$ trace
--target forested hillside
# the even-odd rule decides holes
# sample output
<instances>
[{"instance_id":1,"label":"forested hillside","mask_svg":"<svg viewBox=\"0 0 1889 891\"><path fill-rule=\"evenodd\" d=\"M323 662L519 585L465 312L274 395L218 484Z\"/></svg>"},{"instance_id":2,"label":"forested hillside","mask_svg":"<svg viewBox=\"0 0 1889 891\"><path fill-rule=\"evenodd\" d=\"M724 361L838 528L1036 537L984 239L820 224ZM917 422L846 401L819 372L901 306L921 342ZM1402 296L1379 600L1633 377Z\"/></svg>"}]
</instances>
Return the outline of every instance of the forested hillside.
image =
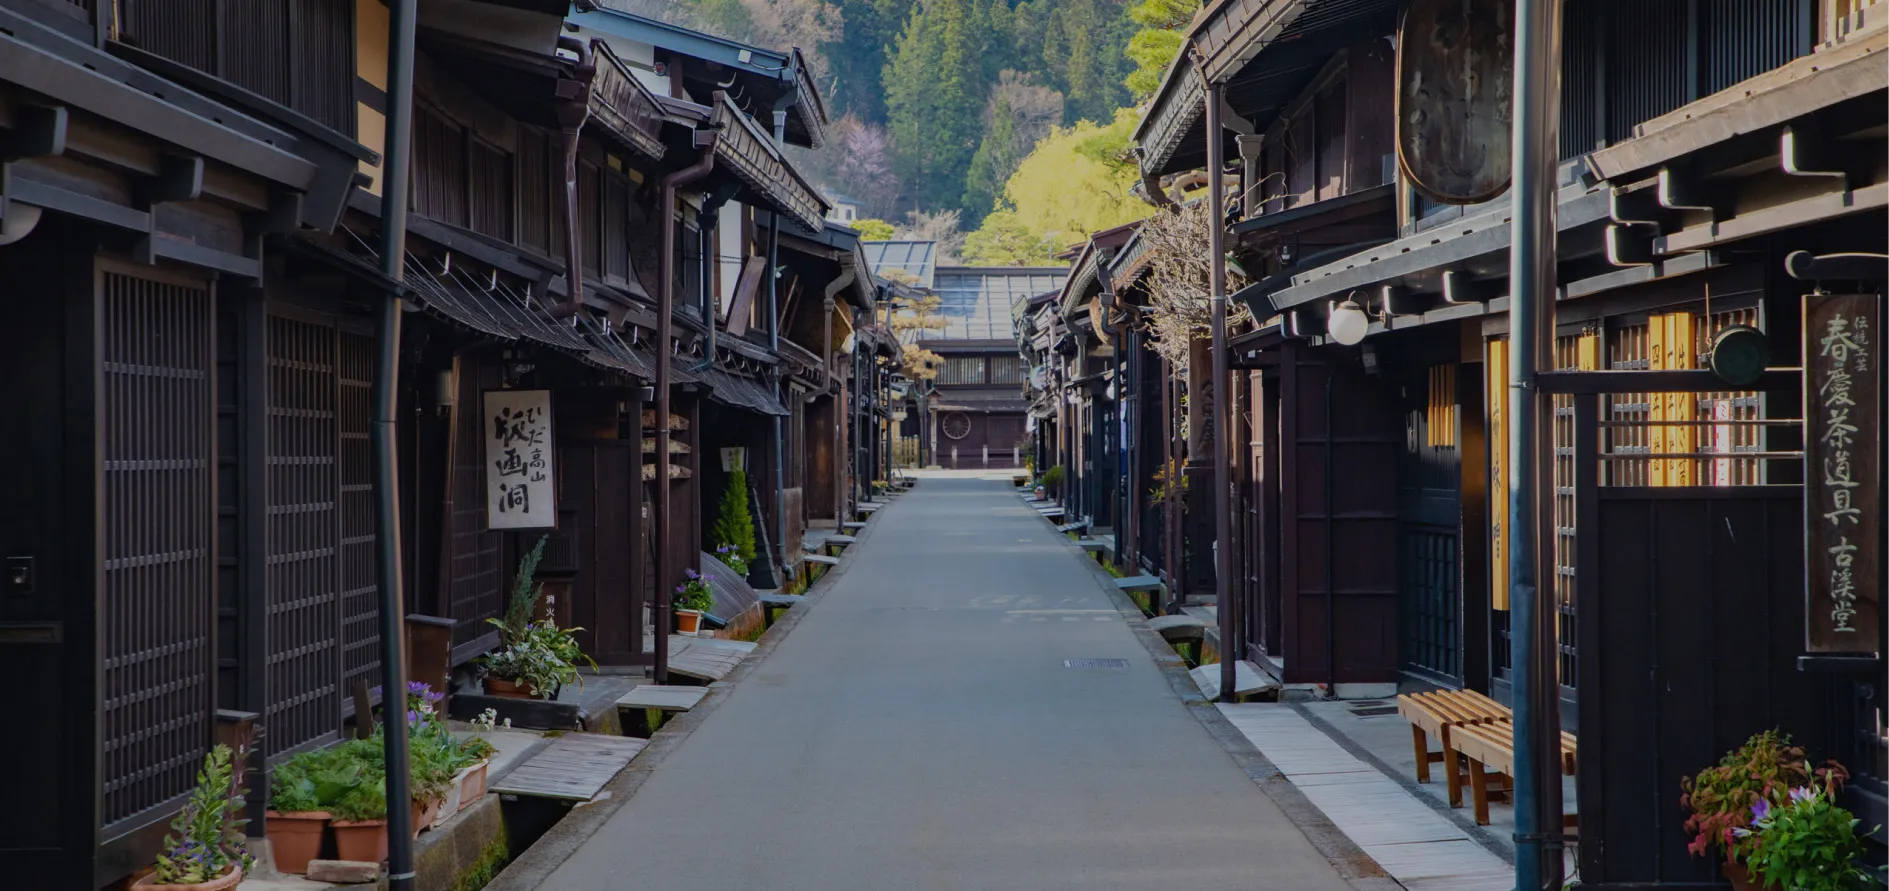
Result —
<instances>
[{"instance_id":1,"label":"forested hillside","mask_svg":"<svg viewBox=\"0 0 1889 891\"><path fill-rule=\"evenodd\" d=\"M1188 0L700 0L606 0L643 13L770 47L799 46L808 54L835 122L825 151L801 153L795 160L825 189L860 200L864 216L889 220L906 236L934 235L974 263L1046 262L1054 251L1092 231L1143 216L1148 208L1127 193L1135 178L1127 140L1138 118L1132 106L1156 86L1180 42L1178 29L1199 5Z\"/></svg>"}]
</instances>

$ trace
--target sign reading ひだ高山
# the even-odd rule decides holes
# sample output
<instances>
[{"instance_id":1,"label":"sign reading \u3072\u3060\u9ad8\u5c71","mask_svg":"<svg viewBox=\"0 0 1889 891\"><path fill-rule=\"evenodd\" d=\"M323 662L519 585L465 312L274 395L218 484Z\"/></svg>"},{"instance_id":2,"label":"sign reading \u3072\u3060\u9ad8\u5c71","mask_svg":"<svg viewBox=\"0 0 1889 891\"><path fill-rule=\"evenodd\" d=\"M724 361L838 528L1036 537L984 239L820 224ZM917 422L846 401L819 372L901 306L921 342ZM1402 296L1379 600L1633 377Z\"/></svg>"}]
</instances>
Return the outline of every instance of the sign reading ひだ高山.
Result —
<instances>
[{"instance_id":1,"label":"sign reading \u3072\u3060\u9ad8\u5c71","mask_svg":"<svg viewBox=\"0 0 1889 891\"><path fill-rule=\"evenodd\" d=\"M1805 450L1806 588L1806 647L1812 653L1869 653L1879 650L1879 566L1881 541L1879 376L1882 353L1878 296L1813 294L1803 297Z\"/></svg>"},{"instance_id":2,"label":"sign reading \u3072\u3060\u9ad8\u5c71","mask_svg":"<svg viewBox=\"0 0 1889 891\"><path fill-rule=\"evenodd\" d=\"M556 495L549 390L493 390L484 392L481 419L483 425L488 528L493 530L546 529L556 527Z\"/></svg>"}]
</instances>

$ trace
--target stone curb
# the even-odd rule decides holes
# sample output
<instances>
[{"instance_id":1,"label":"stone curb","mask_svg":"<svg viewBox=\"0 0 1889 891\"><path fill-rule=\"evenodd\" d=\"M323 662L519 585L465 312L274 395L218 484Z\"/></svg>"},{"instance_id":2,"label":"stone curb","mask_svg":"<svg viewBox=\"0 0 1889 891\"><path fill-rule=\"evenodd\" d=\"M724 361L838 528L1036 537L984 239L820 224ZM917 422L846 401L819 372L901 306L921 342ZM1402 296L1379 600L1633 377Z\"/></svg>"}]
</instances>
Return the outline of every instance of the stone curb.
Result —
<instances>
[{"instance_id":1,"label":"stone curb","mask_svg":"<svg viewBox=\"0 0 1889 891\"><path fill-rule=\"evenodd\" d=\"M1183 659L1150 627L1140 607L1114 584L1114 578L1093 558L1076 547L1075 541L1056 533L1068 554L1084 565L1099 588L1111 599L1181 702L1206 731L1298 829L1354 891L1401 891L1404 887L1330 821L1310 800L1232 725L1214 703L1206 700L1189 674Z\"/></svg>"},{"instance_id":2,"label":"stone curb","mask_svg":"<svg viewBox=\"0 0 1889 891\"><path fill-rule=\"evenodd\" d=\"M721 706L732 688L754 670L850 570L855 561L843 558L841 564L828 570L803 596L804 602L789 610L757 640L757 647L723 680L710 684L708 695L694 709L673 718L652 736L648 746L606 786L600 798L575 807L485 886L487 891L532 891L546 887L551 875L607 823L608 819L627 803L670 754ZM864 548L880 524L870 521L847 552L855 553ZM875 517L895 508L889 502Z\"/></svg>"}]
</instances>

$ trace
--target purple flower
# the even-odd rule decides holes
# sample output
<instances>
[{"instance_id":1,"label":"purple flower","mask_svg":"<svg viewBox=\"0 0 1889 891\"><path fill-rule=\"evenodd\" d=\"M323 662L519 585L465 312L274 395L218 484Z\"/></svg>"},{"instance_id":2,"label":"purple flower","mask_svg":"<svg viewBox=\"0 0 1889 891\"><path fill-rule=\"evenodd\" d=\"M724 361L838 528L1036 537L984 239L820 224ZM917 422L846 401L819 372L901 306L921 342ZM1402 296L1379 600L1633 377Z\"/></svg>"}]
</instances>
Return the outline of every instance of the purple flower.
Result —
<instances>
[{"instance_id":1,"label":"purple flower","mask_svg":"<svg viewBox=\"0 0 1889 891\"><path fill-rule=\"evenodd\" d=\"M691 568L685 570L685 576L692 580L701 578L701 574Z\"/></svg>"},{"instance_id":2,"label":"purple flower","mask_svg":"<svg viewBox=\"0 0 1889 891\"><path fill-rule=\"evenodd\" d=\"M1816 797L1815 791L1809 787L1798 787L1790 790L1789 794L1792 804L1800 804L1811 800Z\"/></svg>"},{"instance_id":3,"label":"purple flower","mask_svg":"<svg viewBox=\"0 0 1889 891\"><path fill-rule=\"evenodd\" d=\"M407 721L409 725L413 725L419 723L421 717L419 712L414 710L408 710L407 715Z\"/></svg>"},{"instance_id":4,"label":"purple flower","mask_svg":"<svg viewBox=\"0 0 1889 891\"><path fill-rule=\"evenodd\" d=\"M1750 807L1753 822L1761 821L1767 818L1769 814L1770 806L1767 800L1760 799Z\"/></svg>"}]
</instances>

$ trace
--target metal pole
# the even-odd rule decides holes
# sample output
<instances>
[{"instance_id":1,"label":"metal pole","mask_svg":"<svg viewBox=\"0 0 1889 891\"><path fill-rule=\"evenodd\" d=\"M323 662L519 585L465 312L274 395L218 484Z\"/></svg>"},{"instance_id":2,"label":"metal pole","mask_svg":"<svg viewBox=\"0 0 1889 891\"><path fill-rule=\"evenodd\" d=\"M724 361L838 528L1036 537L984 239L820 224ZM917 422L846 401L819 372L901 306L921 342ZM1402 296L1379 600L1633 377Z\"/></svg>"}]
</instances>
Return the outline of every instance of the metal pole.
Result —
<instances>
[{"instance_id":1,"label":"metal pole","mask_svg":"<svg viewBox=\"0 0 1889 891\"><path fill-rule=\"evenodd\" d=\"M1233 702L1235 697L1237 657L1235 607L1232 601L1231 478L1226 444L1230 436L1230 395L1228 391L1227 308L1224 233L1224 194L1221 186L1224 152L1220 107L1223 84L1209 81L1206 88L1205 126L1207 147L1212 373L1210 396L1213 422L1212 438L1215 524L1215 588L1221 652L1220 701Z\"/></svg>"},{"instance_id":2,"label":"metal pole","mask_svg":"<svg viewBox=\"0 0 1889 891\"><path fill-rule=\"evenodd\" d=\"M400 528L397 503L395 410L402 311L398 294L388 294L378 307L372 440L376 525L376 572L380 606L380 654L382 673L382 709L387 731L384 736L386 818L389 837L389 888L393 891L410 889L414 880L409 744L405 713L406 679ZM416 0L389 0L390 36L387 64L387 117L383 148L382 207L379 247L383 275L397 283L403 281L409 192L414 50L417 21Z\"/></svg>"},{"instance_id":3,"label":"metal pole","mask_svg":"<svg viewBox=\"0 0 1889 891\"><path fill-rule=\"evenodd\" d=\"M1562 0L1526 0L1516 5L1512 212L1510 275L1510 410L1513 426L1508 457L1512 469L1509 504L1514 705L1516 891L1561 888L1563 875L1555 614L1551 584L1545 592L1540 582L1536 494L1541 483L1542 397L1535 389L1534 375L1552 348L1556 278L1556 180L1559 140Z\"/></svg>"}]
</instances>

